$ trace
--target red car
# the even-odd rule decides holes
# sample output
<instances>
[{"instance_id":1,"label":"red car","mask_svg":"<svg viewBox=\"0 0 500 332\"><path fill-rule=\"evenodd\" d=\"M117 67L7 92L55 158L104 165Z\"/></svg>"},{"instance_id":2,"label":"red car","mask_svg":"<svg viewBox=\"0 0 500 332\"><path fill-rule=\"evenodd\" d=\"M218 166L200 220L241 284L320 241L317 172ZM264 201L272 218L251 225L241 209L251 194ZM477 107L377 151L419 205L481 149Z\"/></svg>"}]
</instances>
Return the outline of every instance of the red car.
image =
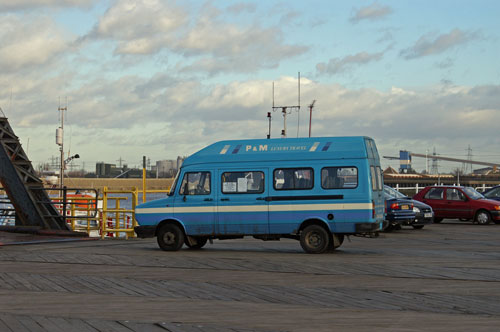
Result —
<instances>
[{"instance_id":1,"label":"red car","mask_svg":"<svg viewBox=\"0 0 500 332\"><path fill-rule=\"evenodd\" d=\"M461 220L473 220L474 223L481 224L487 224L491 222L500 223L500 202L487 199L473 188L469 187L449 186L427 186L412 198L431 206L435 214L434 222L439 223L445 218L457 218Z\"/></svg>"}]
</instances>

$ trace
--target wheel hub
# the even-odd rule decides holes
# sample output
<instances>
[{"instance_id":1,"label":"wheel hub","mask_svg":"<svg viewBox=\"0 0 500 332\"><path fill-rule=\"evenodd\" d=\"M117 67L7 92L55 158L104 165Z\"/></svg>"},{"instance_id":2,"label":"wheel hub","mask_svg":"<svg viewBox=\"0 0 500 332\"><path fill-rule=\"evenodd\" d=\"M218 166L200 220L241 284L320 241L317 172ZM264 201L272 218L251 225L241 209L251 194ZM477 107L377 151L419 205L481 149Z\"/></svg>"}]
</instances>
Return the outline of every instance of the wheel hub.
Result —
<instances>
[{"instance_id":1,"label":"wheel hub","mask_svg":"<svg viewBox=\"0 0 500 332\"><path fill-rule=\"evenodd\" d=\"M163 236L163 242L164 240L165 244L170 245L174 244L175 240L175 235L171 232L166 232Z\"/></svg>"},{"instance_id":2,"label":"wheel hub","mask_svg":"<svg viewBox=\"0 0 500 332\"><path fill-rule=\"evenodd\" d=\"M478 216L478 223L483 224L487 222L488 220L488 216L484 213L480 213Z\"/></svg>"},{"instance_id":3,"label":"wheel hub","mask_svg":"<svg viewBox=\"0 0 500 332\"><path fill-rule=\"evenodd\" d=\"M321 237L318 233L311 233L308 238L308 242L310 246L314 247L318 247L320 246L322 242Z\"/></svg>"}]
</instances>

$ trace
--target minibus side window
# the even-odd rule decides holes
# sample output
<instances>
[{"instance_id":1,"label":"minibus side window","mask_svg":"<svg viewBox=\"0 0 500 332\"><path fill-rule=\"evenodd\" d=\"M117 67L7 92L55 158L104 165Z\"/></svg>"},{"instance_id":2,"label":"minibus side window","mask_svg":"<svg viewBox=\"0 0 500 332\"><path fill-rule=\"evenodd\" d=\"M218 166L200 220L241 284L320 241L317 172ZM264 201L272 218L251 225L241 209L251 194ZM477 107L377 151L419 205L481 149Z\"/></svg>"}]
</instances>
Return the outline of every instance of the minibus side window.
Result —
<instances>
[{"instance_id":1,"label":"minibus side window","mask_svg":"<svg viewBox=\"0 0 500 332\"><path fill-rule=\"evenodd\" d=\"M321 172L321 185L323 189L355 189L358 185L358 169L355 167L324 167Z\"/></svg>"},{"instance_id":2,"label":"minibus side window","mask_svg":"<svg viewBox=\"0 0 500 332\"><path fill-rule=\"evenodd\" d=\"M371 180L372 185L372 189L373 191L377 191L378 189L377 180L376 171L374 166L370 166Z\"/></svg>"},{"instance_id":3,"label":"minibus side window","mask_svg":"<svg viewBox=\"0 0 500 332\"><path fill-rule=\"evenodd\" d=\"M184 174L184 177L180 188L179 195L207 195L211 193L210 172L189 172Z\"/></svg>"},{"instance_id":4,"label":"minibus side window","mask_svg":"<svg viewBox=\"0 0 500 332\"><path fill-rule=\"evenodd\" d=\"M264 173L256 171L248 171L246 172L224 172L221 177L222 189L222 193L226 194L245 193L264 193Z\"/></svg>"},{"instance_id":5,"label":"minibus side window","mask_svg":"<svg viewBox=\"0 0 500 332\"><path fill-rule=\"evenodd\" d=\"M289 168L285 169L275 169L274 172L274 182L273 180L275 190L297 190L312 189L314 181L312 168Z\"/></svg>"}]
</instances>

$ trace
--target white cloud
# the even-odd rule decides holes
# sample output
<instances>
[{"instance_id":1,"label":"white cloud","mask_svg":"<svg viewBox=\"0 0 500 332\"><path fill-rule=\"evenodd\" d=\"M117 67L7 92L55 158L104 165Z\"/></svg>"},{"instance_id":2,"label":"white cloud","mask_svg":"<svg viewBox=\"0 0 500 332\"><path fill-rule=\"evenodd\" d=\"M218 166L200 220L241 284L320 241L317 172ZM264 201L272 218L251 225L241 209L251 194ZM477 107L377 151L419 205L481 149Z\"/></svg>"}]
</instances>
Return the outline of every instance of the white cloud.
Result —
<instances>
[{"instance_id":1,"label":"white cloud","mask_svg":"<svg viewBox=\"0 0 500 332\"><path fill-rule=\"evenodd\" d=\"M182 72L202 72L214 75L223 72L249 72L264 68L276 68L283 59L291 58L306 52L309 47L298 45L292 45L285 43L282 31L277 27L263 27L256 23L247 26L224 22L221 12L209 4L204 5L200 10L199 16L188 17L182 8L157 0L143 0L139 1L123 0L117 3L106 11L89 35L88 38L107 39L116 42L115 53L120 55L133 54L150 55L164 51L184 56L182 63L177 68ZM249 7L236 6L230 10L242 10Z\"/></svg>"},{"instance_id":2,"label":"white cloud","mask_svg":"<svg viewBox=\"0 0 500 332\"><path fill-rule=\"evenodd\" d=\"M356 9L350 19L351 23L357 23L363 20L371 20L371 21L383 19L384 18L392 13L392 9L388 6L381 5L375 2L370 5Z\"/></svg>"},{"instance_id":3,"label":"white cloud","mask_svg":"<svg viewBox=\"0 0 500 332\"><path fill-rule=\"evenodd\" d=\"M412 59L442 53L448 50L471 41L478 38L478 33L463 31L460 29L456 28L447 33L436 36L435 34L427 34L419 38L413 46L401 51L400 55L406 59Z\"/></svg>"},{"instance_id":4,"label":"white cloud","mask_svg":"<svg viewBox=\"0 0 500 332\"><path fill-rule=\"evenodd\" d=\"M17 10L34 9L42 7L71 7L75 6L80 7L90 7L97 0L0 0L0 10Z\"/></svg>"},{"instance_id":5,"label":"white cloud","mask_svg":"<svg viewBox=\"0 0 500 332\"><path fill-rule=\"evenodd\" d=\"M232 14L241 14L245 12L253 13L256 9L256 4L252 3L248 3L240 2L231 5L227 7L227 11Z\"/></svg>"},{"instance_id":6,"label":"white cloud","mask_svg":"<svg viewBox=\"0 0 500 332\"><path fill-rule=\"evenodd\" d=\"M291 58L306 52L308 47L297 45L287 45L283 40L282 31L276 27L264 28L257 25L247 26L240 26L221 22L216 19L217 14L210 12L199 18L195 25L176 45L176 50L180 53L187 55L201 56L201 58L180 69L184 71L202 71L214 74L221 72L250 72L262 68L275 68L283 59Z\"/></svg>"},{"instance_id":7,"label":"white cloud","mask_svg":"<svg viewBox=\"0 0 500 332\"><path fill-rule=\"evenodd\" d=\"M56 55L59 55L69 47L69 38L55 24L51 18L43 17L27 16L23 18L9 15L4 15L0 21L0 43L2 46L0 49L0 69L5 72L14 71L28 67L42 65L53 60Z\"/></svg>"},{"instance_id":8,"label":"white cloud","mask_svg":"<svg viewBox=\"0 0 500 332\"><path fill-rule=\"evenodd\" d=\"M32 129L44 125L54 129L58 126L57 95L68 96L67 126L72 128L73 151L84 154L84 159L91 161L116 159L120 156L131 161L137 152L146 154L154 160L189 154L206 145L222 139L265 138L268 128L266 115L272 104L271 96L272 80L233 81L224 84L208 85L195 80L182 80L159 74L147 78L128 76L117 79L96 79L62 92L57 89L72 77L63 76L51 78L21 79L14 87L15 98L12 109L8 107L8 93L0 90L0 104L7 114L16 132L26 138L36 134L37 139L30 142L34 161L48 158L46 146L52 146L56 155L58 150L53 141L53 130L40 134ZM371 89L352 90L337 84L328 84L312 81L305 76L301 78L301 91L300 136L306 135L309 117L307 105L317 99L313 113L313 136L339 136L366 135L376 139L381 154L393 155L401 148L423 153L427 147L435 146L440 150L453 148L458 149L468 145L477 146L489 141L497 135L500 112L498 101L500 86L494 85L473 87L457 86L439 86L423 91L394 87L388 92ZM297 105L297 78L283 77L275 81L275 105ZM282 113L273 111L272 137L279 137L283 124ZM289 137L296 137L298 112L291 112L287 124Z\"/></svg>"},{"instance_id":9,"label":"white cloud","mask_svg":"<svg viewBox=\"0 0 500 332\"><path fill-rule=\"evenodd\" d=\"M328 63L319 63L316 65L316 69L319 74L326 74L333 75L351 70L357 66L364 65L373 62L381 60L384 54L384 52L375 53L362 52L355 54L346 56L342 58L333 58L328 61Z\"/></svg>"},{"instance_id":10,"label":"white cloud","mask_svg":"<svg viewBox=\"0 0 500 332\"><path fill-rule=\"evenodd\" d=\"M116 40L118 44L114 52L120 54L148 54L155 53L164 48L168 48L172 38L176 31L186 23L187 17L185 12L180 8L159 0L140 0L138 1L128 0L117 1L115 5L109 8L96 25L90 36L96 38L102 38Z\"/></svg>"}]
</instances>

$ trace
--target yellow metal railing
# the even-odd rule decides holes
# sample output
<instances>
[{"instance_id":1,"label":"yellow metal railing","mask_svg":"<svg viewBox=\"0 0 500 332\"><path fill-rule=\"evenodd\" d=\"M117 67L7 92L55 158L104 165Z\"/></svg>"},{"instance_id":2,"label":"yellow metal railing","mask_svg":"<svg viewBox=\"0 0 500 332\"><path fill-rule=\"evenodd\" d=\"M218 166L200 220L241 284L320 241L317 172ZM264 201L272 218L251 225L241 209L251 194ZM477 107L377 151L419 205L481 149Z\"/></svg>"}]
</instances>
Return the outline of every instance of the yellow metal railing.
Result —
<instances>
[{"instance_id":1,"label":"yellow metal railing","mask_svg":"<svg viewBox=\"0 0 500 332\"><path fill-rule=\"evenodd\" d=\"M65 214L66 220L71 227L72 230L77 231L86 231L89 235L91 231L98 231L100 228L98 224L99 220L99 211L96 209L98 204L98 198L84 194L81 196L75 196L66 197L66 207L63 207L63 197L52 197L52 202L61 215Z\"/></svg>"},{"instance_id":2,"label":"yellow metal railing","mask_svg":"<svg viewBox=\"0 0 500 332\"><path fill-rule=\"evenodd\" d=\"M110 190L106 187L104 187L101 195L97 199L94 197L67 197L68 202L72 202L66 212L70 217L68 222L72 229L76 231L84 231L91 235L100 237L103 239L107 237L120 237L123 233L127 239L135 236L134 228L138 225L135 216L135 208L139 202L139 192L144 193L142 189L133 188L132 190ZM94 202L79 206L74 202L90 200L96 201L98 214L94 217L91 217L95 209L91 209ZM169 193L169 188L165 190L146 190L145 193ZM123 208L122 202L131 199L131 209ZM62 214L62 209L59 198L53 198L55 204ZM77 216L83 216L81 220ZM124 196L115 196L117 195L126 195Z\"/></svg>"},{"instance_id":3,"label":"yellow metal railing","mask_svg":"<svg viewBox=\"0 0 500 332\"><path fill-rule=\"evenodd\" d=\"M126 238L135 237L134 229L137 225L137 222L135 218L135 208L138 202L138 192L136 188L130 191L120 190L109 190L106 186L103 189L102 201L101 238L103 239L107 236L111 236L111 234L116 233L116 236L120 236L120 233L125 233ZM125 209L120 207L120 201L128 199L127 197L110 197L109 194L130 194L132 204L131 209ZM110 209L108 206L108 200L115 200L115 207Z\"/></svg>"}]
</instances>

